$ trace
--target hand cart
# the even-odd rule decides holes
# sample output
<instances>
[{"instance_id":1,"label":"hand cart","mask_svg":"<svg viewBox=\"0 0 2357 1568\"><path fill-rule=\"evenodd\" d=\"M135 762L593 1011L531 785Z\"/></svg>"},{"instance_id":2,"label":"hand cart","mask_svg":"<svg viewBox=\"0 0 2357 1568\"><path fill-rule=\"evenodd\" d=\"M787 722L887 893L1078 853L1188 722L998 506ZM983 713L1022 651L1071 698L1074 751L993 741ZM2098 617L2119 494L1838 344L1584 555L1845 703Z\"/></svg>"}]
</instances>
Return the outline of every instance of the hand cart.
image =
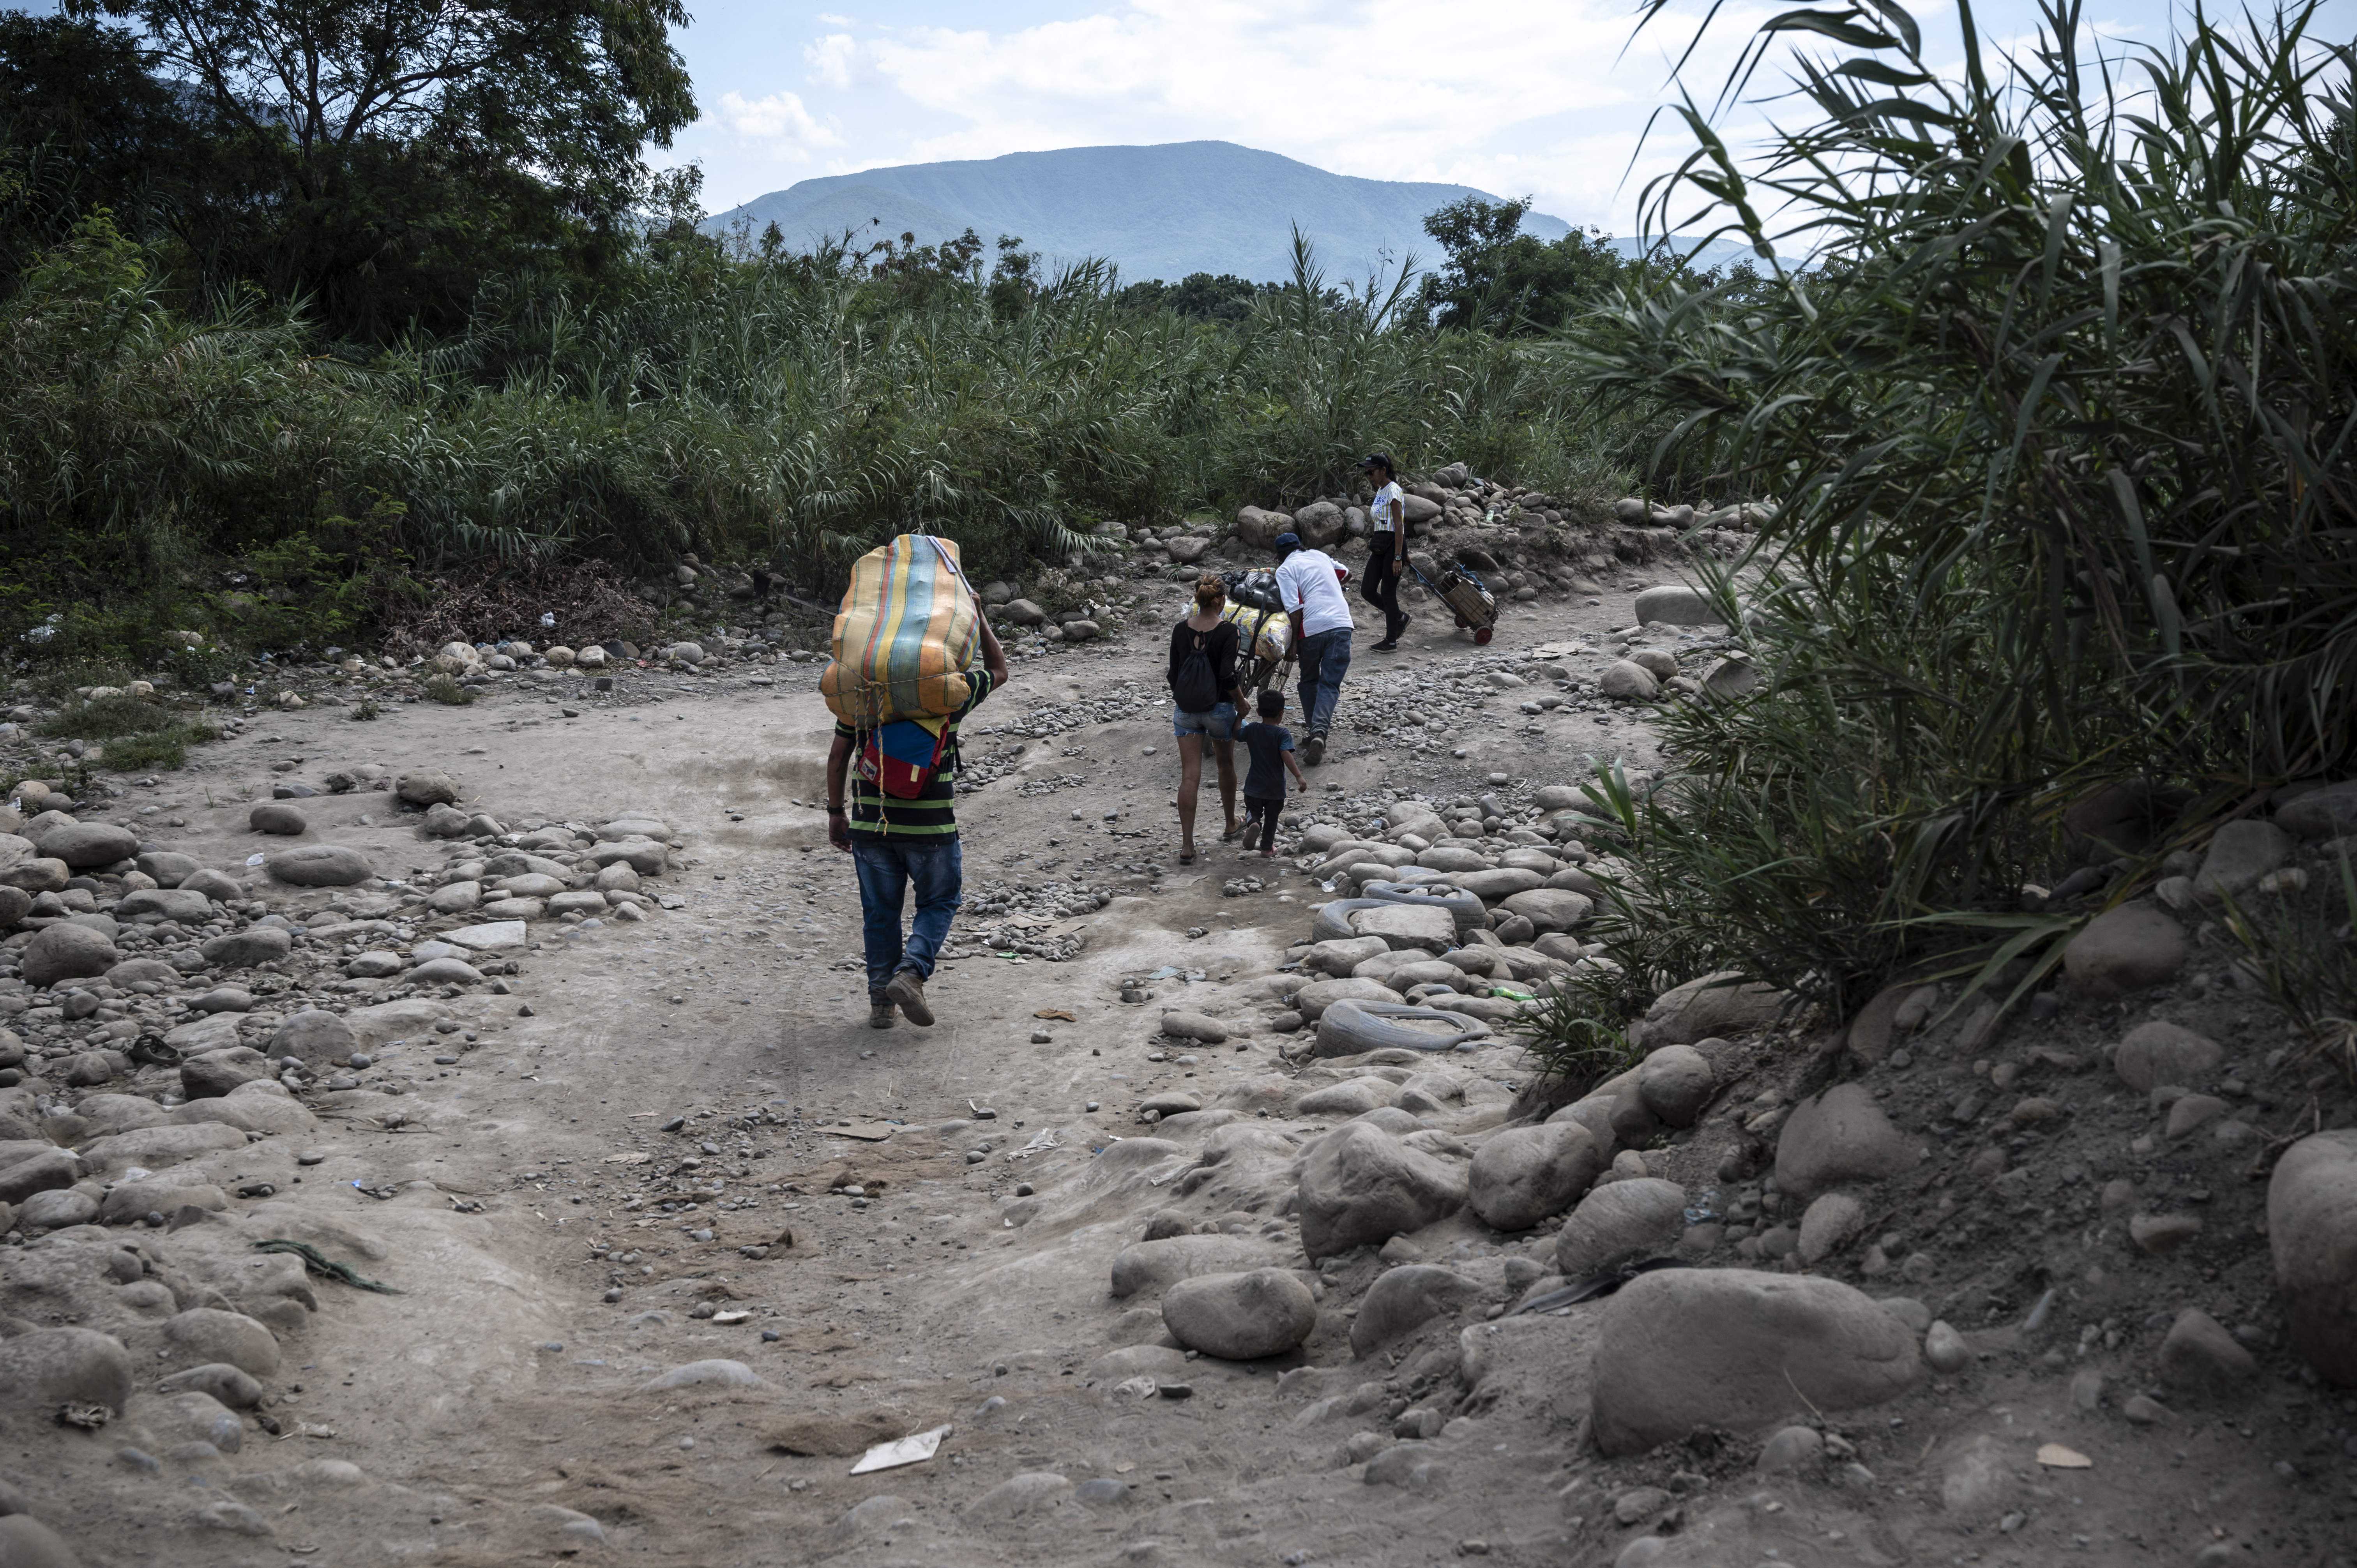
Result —
<instances>
[{"instance_id":1,"label":"hand cart","mask_svg":"<svg viewBox=\"0 0 2357 1568\"><path fill-rule=\"evenodd\" d=\"M1428 554L1420 553L1410 556L1409 566L1419 582L1452 610L1458 628L1471 628L1476 645L1486 645L1491 640L1497 618L1497 600L1476 572L1458 563L1436 571L1434 558Z\"/></svg>"}]
</instances>

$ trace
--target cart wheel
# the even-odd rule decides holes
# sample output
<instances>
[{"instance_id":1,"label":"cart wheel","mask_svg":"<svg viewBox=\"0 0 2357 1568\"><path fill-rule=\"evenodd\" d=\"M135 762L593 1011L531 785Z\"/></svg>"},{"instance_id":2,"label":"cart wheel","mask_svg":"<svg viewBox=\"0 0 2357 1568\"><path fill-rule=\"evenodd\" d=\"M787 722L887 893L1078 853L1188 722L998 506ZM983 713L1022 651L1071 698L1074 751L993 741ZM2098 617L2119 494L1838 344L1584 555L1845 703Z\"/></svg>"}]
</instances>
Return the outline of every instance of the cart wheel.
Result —
<instances>
[{"instance_id":1,"label":"cart wheel","mask_svg":"<svg viewBox=\"0 0 2357 1568\"><path fill-rule=\"evenodd\" d=\"M1493 628L1485 627L1476 630L1474 634L1474 640L1477 645L1486 645L1491 642L1493 633Z\"/></svg>"},{"instance_id":2,"label":"cart wheel","mask_svg":"<svg viewBox=\"0 0 2357 1568\"><path fill-rule=\"evenodd\" d=\"M1468 623L1461 616L1455 618L1455 624L1458 628L1462 629L1467 628Z\"/></svg>"}]
</instances>

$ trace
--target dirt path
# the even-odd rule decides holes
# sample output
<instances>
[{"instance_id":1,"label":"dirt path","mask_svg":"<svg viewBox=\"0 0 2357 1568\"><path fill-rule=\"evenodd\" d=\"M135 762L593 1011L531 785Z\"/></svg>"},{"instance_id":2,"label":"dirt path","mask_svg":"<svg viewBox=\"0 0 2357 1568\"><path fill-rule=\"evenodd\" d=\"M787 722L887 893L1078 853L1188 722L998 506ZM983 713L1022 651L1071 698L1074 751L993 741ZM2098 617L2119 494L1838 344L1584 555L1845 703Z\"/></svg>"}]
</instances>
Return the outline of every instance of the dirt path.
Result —
<instances>
[{"instance_id":1,"label":"dirt path","mask_svg":"<svg viewBox=\"0 0 2357 1568\"><path fill-rule=\"evenodd\" d=\"M441 1036L386 1050L361 1088L320 1095L304 1165L264 1139L250 1160L278 1189L242 1226L307 1231L406 1294L378 1296L322 1281L265 1397L279 1428L214 1461L174 1459L173 1414L144 1390L120 1424L89 1434L24 1427L15 1483L91 1563L519 1563L565 1555L682 1564L1037 1562L1424 1563L1460 1554L1549 1564L1655 1561L1627 1542L1653 1534L1667 1563L2182 1562L2343 1562L2346 1464L2324 1451L2290 1483L2271 1467L2295 1443L2330 1444L2352 1421L2335 1398L2270 1394L2263 1415L2145 1430L2081 1410L2040 1342L1990 1334L1981 1370L1830 1426L1856 1463L1762 1478L1746 1439L1606 1463L1580 1447L1599 1305L1484 1323L1553 1265L1554 1231L1501 1236L1464 1213L1390 1249L1308 1262L1291 1200L1291 1160L1335 1116L1302 1114L1268 983L1326 892L1288 862L1243 864L1227 847L1181 869L1168 801L1178 763L1157 694L1170 590L1127 642L1028 658L970 725L967 756L995 780L961 800L969 913L931 993L936 1027L866 1028L855 886L816 810L827 727L812 664L711 679L633 674L611 700L519 690L470 709L397 708L369 727L318 712L272 716L160 792L192 853L223 860L247 842L240 789L368 758L448 769L472 809L514 822L655 815L684 841L646 921L534 926L503 995L473 987L448 1004L471 1046ZM1603 633L1628 623L1630 585L1510 612L1492 649L1415 630L1399 656L1358 652L1341 715L1392 729L1344 734L1299 815L1350 825L1374 812L1383 789L1470 794L1568 780L1598 752L1653 765L1652 736L1623 710L1572 706L1525 715L1510 688L1478 710L1429 680L1473 666L1600 670ZM1263 1364L1185 1358L1167 1347L1153 1293L1109 1294L1114 1261L1152 1221L1318 1282L1319 1328L1303 1350ZM1448 1263L1480 1295L1364 1357L1351 1352L1352 1316L1375 1275L1404 1256ZM427 872L445 857L368 792L309 801L316 836ZM1493 1045L1427 1125L1474 1138L1528 1078L1516 1051ZM1642 1162L1649 1173L1714 1191L1743 1134L1734 1120ZM869 1443L949 1425L933 1460L867 1477L846 1474ZM1086 940L1069 962L975 942L978 929ZM1990 1444L1986 1496L1943 1505L1956 1454ZM1234 1038L1190 1046L1157 1032L1168 1005L1217 1017ZM2093 1471L2045 1472L2028 1455L2050 1437L2092 1455ZM1747 1100L1806 1069L1768 1041ZM1140 1101L1173 1090L1208 1110L1146 1125ZM223 1221L155 1236L165 1257ZM1188 1391L1124 1391L1140 1371Z\"/></svg>"}]
</instances>

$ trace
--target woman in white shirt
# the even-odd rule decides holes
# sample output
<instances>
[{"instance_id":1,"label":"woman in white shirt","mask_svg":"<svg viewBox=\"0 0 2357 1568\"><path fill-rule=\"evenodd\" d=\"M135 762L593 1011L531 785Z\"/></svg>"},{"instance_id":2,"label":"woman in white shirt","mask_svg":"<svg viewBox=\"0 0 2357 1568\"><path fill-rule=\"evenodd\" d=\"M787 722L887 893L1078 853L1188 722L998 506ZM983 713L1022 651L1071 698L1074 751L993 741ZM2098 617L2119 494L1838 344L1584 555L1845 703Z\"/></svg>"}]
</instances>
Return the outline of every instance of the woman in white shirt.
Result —
<instances>
[{"instance_id":1,"label":"woman in white shirt","mask_svg":"<svg viewBox=\"0 0 2357 1568\"><path fill-rule=\"evenodd\" d=\"M1412 618L1399 608L1400 576L1406 556L1406 526L1404 493L1396 481L1394 464L1388 454L1379 451L1363 459L1360 466L1378 486L1370 506L1370 557L1363 597L1385 615L1385 639L1374 646L1374 651L1391 652Z\"/></svg>"}]
</instances>

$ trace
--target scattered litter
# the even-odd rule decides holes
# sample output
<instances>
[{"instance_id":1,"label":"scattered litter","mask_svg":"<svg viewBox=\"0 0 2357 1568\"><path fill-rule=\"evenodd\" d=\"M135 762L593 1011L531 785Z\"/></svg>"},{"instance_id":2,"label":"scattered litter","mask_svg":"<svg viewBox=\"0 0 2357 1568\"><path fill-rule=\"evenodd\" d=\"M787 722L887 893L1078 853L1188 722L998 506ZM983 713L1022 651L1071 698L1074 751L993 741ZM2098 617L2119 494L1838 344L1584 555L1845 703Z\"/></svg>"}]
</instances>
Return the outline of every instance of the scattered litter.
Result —
<instances>
[{"instance_id":1,"label":"scattered litter","mask_svg":"<svg viewBox=\"0 0 2357 1568\"><path fill-rule=\"evenodd\" d=\"M248 856L244 864L250 867L261 865L265 860L264 854L258 852Z\"/></svg>"},{"instance_id":2,"label":"scattered litter","mask_svg":"<svg viewBox=\"0 0 2357 1568\"><path fill-rule=\"evenodd\" d=\"M1026 1158L1034 1154L1051 1151L1064 1146L1055 1136L1053 1129L1042 1129L1021 1149L1009 1152L1006 1156L1009 1162L1018 1158Z\"/></svg>"},{"instance_id":3,"label":"scattered litter","mask_svg":"<svg viewBox=\"0 0 2357 1568\"><path fill-rule=\"evenodd\" d=\"M1143 1400L1154 1397L1157 1391L1158 1386L1155 1379L1149 1376L1139 1376L1117 1384L1112 1392L1117 1397L1132 1397Z\"/></svg>"},{"instance_id":4,"label":"scattered litter","mask_svg":"<svg viewBox=\"0 0 2357 1568\"><path fill-rule=\"evenodd\" d=\"M2092 1458L2061 1444L2050 1443L2038 1449L2037 1459L2040 1465L2053 1468L2085 1469L2093 1467Z\"/></svg>"},{"instance_id":5,"label":"scattered litter","mask_svg":"<svg viewBox=\"0 0 2357 1568\"><path fill-rule=\"evenodd\" d=\"M926 1461L934 1455L941 1443L953 1429L945 1424L932 1429L874 1446L868 1449L849 1473L856 1476Z\"/></svg>"},{"instance_id":6,"label":"scattered litter","mask_svg":"<svg viewBox=\"0 0 2357 1568\"><path fill-rule=\"evenodd\" d=\"M271 1253L291 1253L301 1257L308 1273L336 1279L355 1287L379 1294L405 1294L394 1287L361 1276L348 1265L328 1258L316 1248L301 1241L274 1238L254 1241L252 1245L254 1251Z\"/></svg>"}]
</instances>

